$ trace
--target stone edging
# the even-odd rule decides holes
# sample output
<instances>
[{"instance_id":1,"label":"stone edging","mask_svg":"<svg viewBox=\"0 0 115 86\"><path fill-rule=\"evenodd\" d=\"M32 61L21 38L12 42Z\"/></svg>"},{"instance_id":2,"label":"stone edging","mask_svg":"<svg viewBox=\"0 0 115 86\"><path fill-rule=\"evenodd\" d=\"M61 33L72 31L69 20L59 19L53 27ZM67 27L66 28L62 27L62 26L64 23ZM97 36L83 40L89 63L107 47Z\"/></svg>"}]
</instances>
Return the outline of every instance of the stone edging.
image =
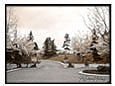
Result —
<instances>
[{"instance_id":1,"label":"stone edging","mask_svg":"<svg viewBox=\"0 0 115 86\"><path fill-rule=\"evenodd\" d=\"M79 72L79 73L84 75L95 76L110 76L108 75L97 74L85 73L82 71Z\"/></svg>"}]
</instances>

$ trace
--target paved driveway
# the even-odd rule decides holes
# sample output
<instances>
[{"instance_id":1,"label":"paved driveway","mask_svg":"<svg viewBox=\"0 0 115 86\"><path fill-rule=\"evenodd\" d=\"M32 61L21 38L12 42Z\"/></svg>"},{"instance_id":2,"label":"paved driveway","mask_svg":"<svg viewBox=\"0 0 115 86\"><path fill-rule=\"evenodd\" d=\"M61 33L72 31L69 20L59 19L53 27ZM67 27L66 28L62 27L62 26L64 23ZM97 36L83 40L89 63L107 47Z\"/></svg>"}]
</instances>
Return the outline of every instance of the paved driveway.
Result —
<instances>
[{"instance_id":1,"label":"paved driveway","mask_svg":"<svg viewBox=\"0 0 115 86\"><path fill-rule=\"evenodd\" d=\"M55 61L52 61L45 60L41 61L41 63L37 65L37 68L24 68L10 72L7 72L6 77L7 82L10 83L97 83L95 82L101 83L101 82L103 83L109 81L109 76L95 76L85 75L79 74L80 71L86 69L91 69L89 68L63 68L65 67L61 64Z\"/></svg>"}]
</instances>

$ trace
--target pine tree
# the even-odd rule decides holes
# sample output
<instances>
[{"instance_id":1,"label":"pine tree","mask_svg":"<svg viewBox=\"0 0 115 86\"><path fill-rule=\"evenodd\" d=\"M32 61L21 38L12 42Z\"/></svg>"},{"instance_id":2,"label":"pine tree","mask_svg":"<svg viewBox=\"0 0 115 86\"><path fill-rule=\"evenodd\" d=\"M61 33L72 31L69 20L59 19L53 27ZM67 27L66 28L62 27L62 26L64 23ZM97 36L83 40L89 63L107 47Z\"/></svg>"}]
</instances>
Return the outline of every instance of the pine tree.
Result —
<instances>
[{"instance_id":1,"label":"pine tree","mask_svg":"<svg viewBox=\"0 0 115 86\"><path fill-rule=\"evenodd\" d=\"M62 47L63 47L65 51L71 50L70 49L69 47L70 45L70 39L69 34L65 34L64 39L65 37L65 40ZM64 60L67 60L68 59L66 55L66 52L65 53Z\"/></svg>"},{"instance_id":2,"label":"pine tree","mask_svg":"<svg viewBox=\"0 0 115 86\"><path fill-rule=\"evenodd\" d=\"M49 50L49 44L50 38L46 38L46 40L45 40L43 48L44 48L44 56L48 56Z\"/></svg>"},{"instance_id":3,"label":"pine tree","mask_svg":"<svg viewBox=\"0 0 115 86\"><path fill-rule=\"evenodd\" d=\"M52 40L52 45L51 43L52 49L52 54L55 55L56 55L56 46L54 42L56 40Z\"/></svg>"},{"instance_id":4,"label":"pine tree","mask_svg":"<svg viewBox=\"0 0 115 86\"><path fill-rule=\"evenodd\" d=\"M36 42L34 42L35 45L34 50L39 50L38 46Z\"/></svg>"},{"instance_id":5,"label":"pine tree","mask_svg":"<svg viewBox=\"0 0 115 86\"><path fill-rule=\"evenodd\" d=\"M69 45L70 47L70 39L69 34L65 34L65 38L64 36L65 40L62 47L66 50L70 50Z\"/></svg>"},{"instance_id":6,"label":"pine tree","mask_svg":"<svg viewBox=\"0 0 115 86\"><path fill-rule=\"evenodd\" d=\"M50 37L47 37L44 43L44 47L43 45L44 51L44 56L48 57L56 55L56 47L54 43L54 41L53 39L52 41Z\"/></svg>"},{"instance_id":7,"label":"pine tree","mask_svg":"<svg viewBox=\"0 0 115 86\"><path fill-rule=\"evenodd\" d=\"M33 41L34 39L32 32L31 30L28 37L28 41L31 41L29 40Z\"/></svg>"},{"instance_id":8,"label":"pine tree","mask_svg":"<svg viewBox=\"0 0 115 86\"><path fill-rule=\"evenodd\" d=\"M97 39L98 41L98 35L97 37L95 29L93 29L92 40L90 47L90 49L92 52L93 60L94 62L97 61L101 60L100 55L98 53L98 49L97 51L96 45L98 44Z\"/></svg>"}]
</instances>

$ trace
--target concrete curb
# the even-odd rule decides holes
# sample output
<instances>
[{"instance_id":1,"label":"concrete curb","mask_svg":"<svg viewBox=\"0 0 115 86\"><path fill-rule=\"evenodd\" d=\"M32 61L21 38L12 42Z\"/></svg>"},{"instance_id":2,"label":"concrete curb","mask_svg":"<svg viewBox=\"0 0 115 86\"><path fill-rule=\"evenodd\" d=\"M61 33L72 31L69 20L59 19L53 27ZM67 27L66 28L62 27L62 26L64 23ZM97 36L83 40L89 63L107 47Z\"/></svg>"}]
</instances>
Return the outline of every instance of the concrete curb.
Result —
<instances>
[{"instance_id":1,"label":"concrete curb","mask_svg":"<svg viewBox=\"0 0 115 86\"><path fill-rule=\"evenodd\" d=\"M11 72L22 69L23 68L18 68L16 69L8 70L7 73Z\"/></svg>"},{"instance_id":2,"label":"concrete curb","mask_svg":"<svg viewBox=\"0 0 115 86\"><path fill-rule=\"evenodd\" d=\"M110 76L108 75L96 74L84 73L82 72L84 71L80 71L79 74L92 76Z\"/></svg>"},{"instance_id":3,"label":"concrete curb","mask_svg":"<svg viewBox=\"0 0 115 86\"><path fill-rule=\"evenodd\" d=\"M67 68L68 65L61 62L57 62L64 66L64 68Z\"/></svg>"},{"instance_id":4,"label":"concrete curb","mask_svg":"<svg viewBox=\"0 0 115 86\"><path fill-rule=\"evenodd\" d=\"M59 61L49 60L48 61L58 62L56 63L58 63L62 65L63 65L64 68L67 68L68 65L64 63Z\"/></svg>"}]
</instances>

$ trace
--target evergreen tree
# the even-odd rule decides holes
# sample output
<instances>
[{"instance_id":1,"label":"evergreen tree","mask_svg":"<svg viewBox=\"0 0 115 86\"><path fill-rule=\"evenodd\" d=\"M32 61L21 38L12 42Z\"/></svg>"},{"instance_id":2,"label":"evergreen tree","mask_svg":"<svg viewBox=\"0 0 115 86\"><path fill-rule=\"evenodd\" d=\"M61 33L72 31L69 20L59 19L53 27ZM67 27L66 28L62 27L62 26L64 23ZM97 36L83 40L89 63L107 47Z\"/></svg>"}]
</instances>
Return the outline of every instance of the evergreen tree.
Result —
<instances>
[{"instance_id":1,"label":"evergreen tree","mask_svg":"<svg viewBox=\"0 0 115 86\"><path fill-rule=\"evenodd\" d=\"M29 40L33 41L34 39L32 32L31 30L28 37L28 41L31 41Z\"/></svg>"},{"instance_id":2,"label":"evergreen tree","mask_svg":"<svg viewBox=\"0 0 115 86\"><path fill-rule=\"evenodd\" d=\"M70 50L69 45L70 47L70 39L69 34L65 34L65 38L64 36L65 40L62 47L66 50Z\"/></svg>"},{"instance_id":3,"label":"evergreen tree","mask_svg":"<svg viewBox=\"0 0 115 86\"><path fill-rule=\"evenodd\" d=\"M70 39L69 34L65 34L64 39L65 37L65 40L62 47L65 49L63 50L70 50L69 45L70 47ZM66 51L65 54L64 60L67 60L68 59L66 55Z\"/></svg>"},{"instance_id":4,"label":"evergreen tree","mask_svg":"<svg viewBox=\"0 0 115 86\"><path fill-rule=\"evenodd\" d=\"M39 50L38 46L36 42L34 42L35 45L34 50Z\"/></svg>"},{"instance_id":5,"label":"evergreen tree","mask_svg":"<svg viewBox=\"0 0 115 86\"><path fill-rule=\"evenodd\" d=\"M52 45L52 54L55 55L56 55L56 46L54 42L56 40L52 40L51 47Z\"/></svg>"},{"instance_id":6,"label":"evergreen tree","mask_svg":"<svg viewBox=\"0 0 115 86\"><path fill-rule=\"evenodd\" d=\"M98 41L98 36L96 35L96 31L97 30L93 29L92 40L90 47L90 49L92 52L92 54L94 62L100 60L101 60L100 55L98 53L98 49L97 51L96 45L98 44L97 39Z\"/></svg>"},{"instance_id":7,"label":"evergreen tree","mask_svg":"<svg viewBox=\"0 0 115 86\"><path fill-rule=\"evenodd\" d=\"M54 40L50 40L52 39L49 37L47 37L44 43L44 47L43 45L44 51L44 56L50 57L51 56L56 55L56 47L54 43Z\"/></svg>"}]
</instances>

